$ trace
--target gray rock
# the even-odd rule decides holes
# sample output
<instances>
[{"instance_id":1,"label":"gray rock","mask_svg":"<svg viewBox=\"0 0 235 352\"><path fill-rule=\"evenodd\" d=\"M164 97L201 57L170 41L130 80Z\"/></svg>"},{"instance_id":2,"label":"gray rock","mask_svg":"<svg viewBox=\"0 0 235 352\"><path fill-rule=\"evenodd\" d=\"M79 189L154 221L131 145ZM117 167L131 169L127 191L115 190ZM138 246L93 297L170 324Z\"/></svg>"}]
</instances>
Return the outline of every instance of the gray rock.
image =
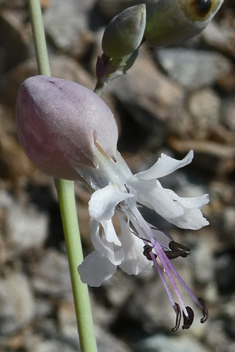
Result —
<instances>
[{"instance_id":1,"label":"gray rock","mask_svg":"<svg viewBox=\"0 0 235 352\"><path fill-rule=\"evenodd\" d=\"M74 347L69 346L69 345L56 340L50 340L46 341L43 341L37 344L31 351L32 352L77 352L81 351L79 347L78 346L73 348Z\"/></svg>"},{"instance_id":2,"label":"gray rock","mask_svg":"<svg viewBox=\"0 0 235 352\"><path fill-rule=\"evenodd\" d=\"M74 325L74 335L73 337L66 335L66 336L62 334L58 334L57 338L53 338L49 340L42 340L30 349L30 352L80 352L81 350L79 344L79 336ZM99 328L96 328L97 347L99 352L131 352L130 348L126 344L112 336L112 335Z\"/></svg>"},{"instance_id":3,"label":"gray rock","mask_svg":"<svg viewBox=\"0 0 235 352\"><path fill-rule=\"evenodd\" d=\"M123 149L133 152L147 148L157 148L163 144L166 137L166 131L164 127L166 122L172 119L176 119L181 116L184 99L184 94L181 88L170 80L157 69L153 61L150 59L148 50L145 48L140 49L140 54L133 67L125 75L110 82L106 90L115 96L119 103L118 106L122 115L121 122L123 125L123 136L121 133L120 144ZM124 144L121 142L125 139Z\"/></svg>"},{"instance_id":4,"label":"gray rock","mask_svg":"<svg viewBox=\"0 0 235 352\"><path fill-rule=\"evenodd\" d=\"M202 285L204 285L212 283L214 278L214 260L213 262L214 251L217 243L214 239L215 234L212 232L204 230L197 243L196 248L193 249L191 256L194 264L193 267L193 272L195 276L196 281Z\"/></svg>"},{"instance_id":5,"label":"gray rock","mask_svg":"<svg viewBox=\"0 0 235 352\"><path fill-rule=\"evenodd\" d=\"M66 2L62 0L52 0L50 6L44 14L44 20L45 30L47 34L51 39L54 43L57 48L65 50L69 50L73 48L77 43L79 37L79 33L89 27L89 13L94 5L95 1L93 0L85 0L80 1L74 0L67 0Z\"/></svg>"},{"instance_id":6,"label":"gray rock","mask_svg":"<svg viewBox=\"0 0 235 352\"><path fill-rule=\"evenodd\" d=\"M211 351L228 352L227 348L228 346L228 339L224 330L224 324L223 320L218 317L217 318L217 319L211 323L209 327L207 328L207 332L205 336L206 337L205 341L208 346L209 346L210 350Z\"/></svg>"},{"instance_id":7,"label":"gray rock","mask_svg":"<svg viewBox=\"0 0 235 352\"><path fill-rule=\"evenodd\" d=\"M220 226L222 235L221 237L227 240L229 239L229 242L235 244L234 232L235 226L235 210L233 206L226 206L228 207L224 207L223 211L219 220L220 220Z\"/></svg>"},{"instance_id":8,"label":"gray rock","mask_svg":"<svg viewBox=\"0 0 235 352\"><path fill-rule=\"evenodd\" d=\"M173 116L180 114L183 103L184 94L182 90L178 85L173 83L157 69L154 63L151 59L148 51L146 47L142 47L140 51L139 56L134 65L128 72L128 73L120 78L114 80L108 85L108 90L114 94L122 101L136 106L145 110L151 114L163 120L165 120Z\"/></svg>"},{"instance_id":9,"label":"gray rock","mask_svg":"<svg viewBox=\"0 0 235 352\"><path fill-rule=\"evenodd\" d=\"M13 198L6 190L2 189L1 191L0 189L0 208L3 209L8 210L12 207L14 203L14 199Z\"/></svg>"},{"instance_id":10,"label":"gray rock","mask_svg":"<svg viewBox=\"0 0 235 352\"><path fill-rule=\"evenodd\" d=\"M226 126L232 131L235 132L235 98L233 98L225 102L223 110L223 121Z\"/></svg>"},{"instance_id":11,"label":"gray rock","mask_svg":"<svg viewBox=\"0 0 235 352\"><path fill-rule=\"evenodd\" d=\"M174 326L175 322L175 314L172 307L164 288L163 284L157 274L151 281L143 283L135 292L126 303L123 307L122 312L124 319L128 318L132 321L134 321L140 325L145 332L151 333L163 327L169 331Z\"/></svg>"},{"instance_id":12,"label":"gray rock","mask_svg":"<svg viewBox=\"0 0 235 352\"><path fill-rule=\"evenodd\" d=\"M131 349L123 342L121 340L116 338L109 333L97 327L96 327L97 347L99 352L111 352L109 351L116 352L131 352Z\"/></svg>"},{"instance_id":13,"label":"gray rock","mask_svg":"<svg viewBox=\"0 0 235 352\"><path fill-rule=\"evenodd\" d=\"M230 61L222 55L218 53L204 51L169 48L167 49L155 50L155 58L172 79L179 83L184 87L188 89L196 89L204 86L213 84L217 81L221 74L232 71L232 65Z\"/></svg>"},{"instance_id":14,"label":"gray rock","mask_svg":"<svg viewBox=\"0 0 235 352\"><path fill-rule=\"evenodd\" d=\"M195 92L190 96L188 104L189 110L193 117L194 124L197 129L204 129L215 128L219 124L220 120L221 101L217 94L213 90L206 88Z\"/></svg>"},{"instance_id":15,"label":"gray rock","mask_svg":"<svg viewBox=\"0 0 235 352\"><path fill-rule=\"evenodd\" d=\"M44 243L47 235L48 223L48 215L39 211L31 205L26 207L16 204L10 208L7 218L6 223L10 253L9 252L9 256L15 256L24 253L28 250L34 248L40 248Z\"/></svg>"},{"instance_id":16,"label":"gray rock","mask_svg":"<svg viewBox=\"0 0 235 352\"><path fill-rule=\"evenodd\" d=\"M27 279L24 275L19 273L11 274L5 279L0 279L0 335L7 335L15 333L26 324L30 322L33 319L35 311L34 306L34 300L29 283Z\"/></svg>"},{"instance_id":17,"label":"gray rock","mask_svg":"<svg viewBox=\"0 0 235 352\"><path fill-rule=\"evenodd\" d=\"M166 352L164 351L171 352L208 352L209 350L200 343L195 340L194 338L190 337L186 337L174 338L160 334L159 334L142 341L136 348L133 352Z\"/></svg>"},{"instance_id":18,"label":"gray rock","mask_svg":"<svg viewBox=\"0 0 235 352\"><path fill-rule=\"evenodd\" d=\"M227 26L229 25L224 25L224 26L219 24L214 21L212 21L202 33L202 35L207 43L208 44L213 47L217 49L218 49L226 54L233 56L235 55L235 36L234 29L233 25Z\"/></svg>"},{"instance_id":19,"label":"gray rock","mask_svg":"<svg viewBox=\"0 0 235 352\"><path fill-rule=\"evenodd\" d=\"M41 319L46 317L52 314L53 309L52 305L50 301L46 299L37 298L35 302L35 318L37 319Z\"/></svg>"},{"instance_id":20,"label":"gray rock","mask_svg":"<svg viewBox=\"0 0 235 352\"><path fill-rule=\"evenodd\" d=\"M36 290L41 293L55 296L60 297L71 296L72 292L70 277L68 262L66 255L57 251L50 249L45 252L40 261L31 268L34 275L33 280L33 284Z\"/></svg>"},{"instance_id":21,"label":"gray rock","mask_svg":"<svg viewBox=\"0 0 235 352\"><path fill-rule=\"evenodd\" d=\"M107 296L109 300L113 307L120 308L136 289L135 280L134 282L133 277L131 277L125 274L120 270L118 270L112 278L112 279L108 281L105 285Z\"/></svg>"},{"instance_id":22,"label":"gray rock","mask_svg":"<svg viewBox=\"0 0 235 352\"><path fill-rule=\"evenodd\" d=\"M227 352L234 352L235 350L235 342L234 342L232 343L231 343L228 345Z\"/></svg>"}]
</instances>

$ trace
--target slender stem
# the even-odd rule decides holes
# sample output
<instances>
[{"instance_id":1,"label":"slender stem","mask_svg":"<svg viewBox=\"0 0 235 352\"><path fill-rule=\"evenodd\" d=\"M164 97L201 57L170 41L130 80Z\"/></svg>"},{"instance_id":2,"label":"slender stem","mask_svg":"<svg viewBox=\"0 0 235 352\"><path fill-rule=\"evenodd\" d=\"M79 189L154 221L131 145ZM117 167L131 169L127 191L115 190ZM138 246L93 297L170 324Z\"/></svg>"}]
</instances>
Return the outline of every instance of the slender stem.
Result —
<instances>
[{"instance_id":1,"label":"slender stem","mask_svg":"<svg viewBox=\"0 0 235 352\"><path fill-rule=\"evenodd\" d=\"M82 262L83 258L81 241L77 217L76 205L74 191L74 182L61 179L55 179L56 184L64 232L66 246L69 264L72 286L74 301L76 315L81 348L81 352L97 352L95 337L88 291L87 286L81 282L77 269L78 265ZM31 20L35 45L39 74L50 76L50 68L46 45L41 9L39 0L29 0L29 4L31 16Z\"/></svg>"},{"instance_id":2,"label":"slender stem","mask_svg":"<svg viewBox=\"0 0 235 352\"><path fill-rule=\"evenodd\" d=\"M31 22L34 40L34 42L38 67L39 72L41 75L50 76L51 74L48 55L47 53L47 49L44 31L44 28L42 18L40 2L39 0L29 0L29 4L31 17Z\"/></svg>"},{"instance_id":3,"label":"slender stem","mask_svg":"<svg viewBox=\"0 0 235 352\"><path fill-rule=\"evenodd\" d=\"M64 233L68 258L69 258L70 273L72 282L74 301L79 331L81 348L83 352L93 352L97 351L95 339L94 339L92 334L93 330L93 325L88 293L87 285L82 283L78 274L77 269L78 265L82 262L83 258L81 242L78 227L76 208L71 205L75 205L74 187L74 183L66 180L56 180L56 183L59 200Z\"/></svg>"}]
</instances>

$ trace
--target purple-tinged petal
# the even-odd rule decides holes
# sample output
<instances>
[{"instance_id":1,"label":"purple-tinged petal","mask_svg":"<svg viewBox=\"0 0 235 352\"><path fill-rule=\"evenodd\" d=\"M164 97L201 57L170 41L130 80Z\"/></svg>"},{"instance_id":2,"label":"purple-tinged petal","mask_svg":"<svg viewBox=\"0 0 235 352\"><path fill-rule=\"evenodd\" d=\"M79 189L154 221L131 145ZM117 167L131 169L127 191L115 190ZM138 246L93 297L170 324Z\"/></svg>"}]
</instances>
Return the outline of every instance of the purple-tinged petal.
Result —
<instances>
[{"instance_id":1,"label":"purple-tinged petal","mask_svg":"<svg viewBox=\"0 0 235 352\"><path fill-rule=\"evenodd\" d=\"M20 142L26 154L33 163L42 171L54 177L69 179L81 179L74 169L86 166L94 166L95 162L94 152L96 148L94 138L110 158L115 159L118 134L116 123L111 111L103 101L94 93L90 90L74 82L57 78L42 76L35 76L29 78L23 82L19 89L17 97L16 110L17 131Z\"/></svg>"}]
</instances>

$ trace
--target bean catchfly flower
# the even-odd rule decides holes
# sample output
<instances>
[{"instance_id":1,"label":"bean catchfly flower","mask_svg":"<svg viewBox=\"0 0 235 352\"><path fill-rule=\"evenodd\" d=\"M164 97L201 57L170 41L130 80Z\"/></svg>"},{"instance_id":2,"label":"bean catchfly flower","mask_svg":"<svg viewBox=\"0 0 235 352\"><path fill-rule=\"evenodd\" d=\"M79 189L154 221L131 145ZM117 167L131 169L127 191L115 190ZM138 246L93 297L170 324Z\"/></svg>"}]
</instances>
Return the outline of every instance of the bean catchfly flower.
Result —
<instances>
[{"instance_id":1,"label":"bean catchfly flower","mask_svg":"<svg viewBox=\"0 0 235 352\"><path fill-rule=\"evenodd\" d=\"M116 272L118 266L129 275L145 272L154 265L163 283L176 315L176 323L173 332L178 329L183 315L183 329L191 327L194 314L192 309L184 304L176 283L178 282L187 292L203 312L202 324L207 318L207 310L202 298L196 298L175 269L171 260L178 257L187 257L190 249L174 241L171 236L145 221L140 211L141 205L150 208L171 223L181 228L196 230L208 224L200 209L209 201L208 195L188 198L178 196L173 190L163 188L159 180L165 176L189 164L193 158L193 151L189 152L181 161L162 154L156 163L147 170L133 175L128 166L116 148L118 135L116 123L110 110L104 102L90 90L76 83L52 77L38 76L27 79L21 86L18 93L16 111L18 136L23 147L30 160L42 171L54 177L85 181L93 193L89 202L91 240L95 250L84 259L78 270L82 281L92 286L99 286ZM120 227L120 233L118 236L113 222L115 213ZM176 294L178 302L173 299L172 291ZM169 279L169 286L165 278L165 274Z\"/></svg>"},{"instance_id":2,"label":"bean catchfly flower","mask_svg":"<svg viewBox=\"0 0 235 352\"><path fill-rule=\"evenodd\" d=\"M153 166L146 171L133 175L119 152L115 161L108 158L97 145L97 169L85 170L79 174L96 189L89 202L91 238L95 250L87 256L78 269L82 280L92 286L100 286L102 282L108 279L115 273L118 266L129 275L147 271L154 264L164 286L176 314L176 324L172 330L176 331L180 324L182 312L184 321L183 328L188 329L193 321L193 309L185 306L175 281L177 280L203 312L202 323L207 319L207 311L203 299L197 299L182 279L170 260L179 257L186 257L190 252L189 248L175 242L171 236L145 221L139 210L139 204L154 210L165 219L181 228L195 230L209 224L203 216L200 209L208 202L208 195L190 198L179 197L176 193L168 189L164 189L158 179L159 179L190 163L193 157L193 151L189 152L183 160L176 160L163 154ZM120 224L121 234L117 236L112 219L116 212ZM173 290L177 296L179 304L175 302L164 276L164 271L168 278Z\"/></svg>"}]
</instances>

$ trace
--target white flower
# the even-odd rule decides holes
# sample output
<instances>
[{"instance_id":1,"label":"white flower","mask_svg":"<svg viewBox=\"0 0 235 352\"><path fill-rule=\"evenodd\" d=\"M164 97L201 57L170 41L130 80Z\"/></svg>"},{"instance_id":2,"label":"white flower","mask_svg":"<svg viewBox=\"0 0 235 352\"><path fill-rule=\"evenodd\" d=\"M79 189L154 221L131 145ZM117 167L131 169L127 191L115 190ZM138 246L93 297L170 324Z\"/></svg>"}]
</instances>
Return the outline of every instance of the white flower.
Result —
<instances>
[{"instance_id":1,"label":"white flower","mask_svg":"<svg viewBox=\"0 0 235 352\"><path fill-rule=\"evenodd\" d=\"M190 163L193 157L192 151L181 161L173 159L163 154L160 158L149 170L133 175L125 162L116 149L118 134L116 123L111 111L99 97L88 89L73 82L56 78L43 76L36 76L27 79L18 90L16 112L18 137L26 153L32 162L42 171L54 177L72 180L84 180L94 192L89 203L91 238L95 250L87 256L78 269L82 281L92 286L99 286L114 274L118 266L128 274L136 274L146 271L154 264L162 281L176 314L176 323L173 331L177 330L180 323L182 310L184 321L183 328L189 328L193 320L193 310L189 307L185 307L175 282L175 278L190 295L203 312L202 323L207 319L207 311L203 300L194 296L175 269L170 260L179 256L186 257L189 253L189 249L175 242L171 236L146 222L139 211L137 204L146 206L155 211L168 221L184 229L199 229L208 223L201 213L201 209L208 201L208 195L191 198L180 197L173 191L162 187L159 179ZM178 298L179 304L174 302L169 288L165 280L164 271L168 278ZM113 224L115 213L119 223L121 233L118 237Z\"/></svg>"},{"instance_id":2,"label":"white flower","mask_svg":"<svg viewBox=\"0 0 235 352\"><path fill-rule=\"evenodd\" d=\"M95 250L86 257L78 269L82 281L92 286L99 286L114 274L118 266L129 275L147 271L154 264L165 286L167 285L158 261L160 261L179 299L180 306L174 302L168 288L166 289L176 314L176 325L174 331L178 329L181 316L180 305L183 312L184 320L183 328L189 328L193 320L193 312L191 308L184 305L178 290L174 283L174 275L203 311L202 323L206 320L207 312L203 300L195 297L188 288L174 268L170 260L179 256L186 257L189 253L189 249L173 241L172 237L146 222L139 211L137 204L143 205L154 210L165 219L181 228L195 230L208 225L208 221L202 216L201 208L210 201L208 195L189 198L181 197L171 190L163 188L159 179L190 163L193 157L193 151L189 152L183 160L176 160L163 154L149 170L133 175L119 153L115 162L106 156L98 147L97 152L97 168L85 168L77 172L97 190L92 194L89 204L91 235L91 240ZM119 221L120 229L120 236L118 237L112 222L115 212Z\"/></svg>"}]
</instances>

